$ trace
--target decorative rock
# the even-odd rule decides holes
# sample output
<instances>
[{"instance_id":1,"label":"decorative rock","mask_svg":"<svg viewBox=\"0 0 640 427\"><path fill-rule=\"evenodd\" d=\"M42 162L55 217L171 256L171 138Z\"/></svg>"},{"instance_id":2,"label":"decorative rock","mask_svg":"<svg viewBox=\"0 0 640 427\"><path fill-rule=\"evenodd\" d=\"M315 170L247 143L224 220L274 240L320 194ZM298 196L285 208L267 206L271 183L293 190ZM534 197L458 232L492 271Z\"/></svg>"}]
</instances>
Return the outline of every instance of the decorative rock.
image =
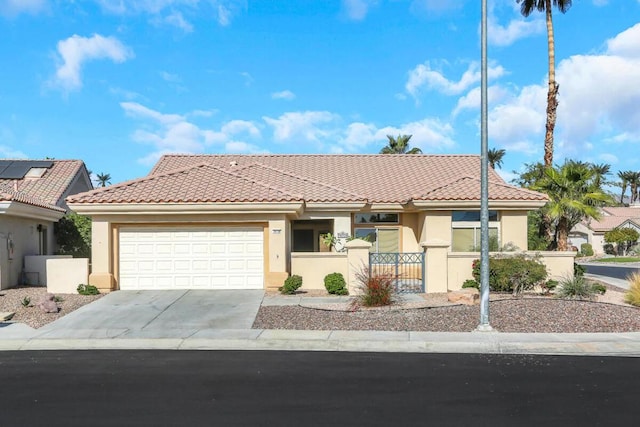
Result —
<instances>
[{"instance_id":1,"label":"decorative rock","mask_svg":"<svg viewBox=\"0 0 640 427\"><path fill-rule=\"evenodd\" d=\"M5 322L11 320L15 314L15 312L0 312L0 322Z\"/></svg>"},{"instance_id":2,"label":"decorative rock","mask_svg":"<svg viewBox=\"0 0 640 427\"><path fill-rule=\"evenodd\" d=\"M55 301L55 296L51 293L47 293L43 298L38 304L38 307L46 313L58 313L59 309Z\"/></svg>"},{"instance_id":3,"label":"decorative rock","mask_svg":"<svg viewBox=\"0 0 640 427\"><path fill-rule=\"evenodd\" d=\"M474 288L466 288L461 290L457 291L448 292L447 297L449 302L458 303L466 305L473 305L479 303L479 291Z\"/></svg>"}]
</instances>

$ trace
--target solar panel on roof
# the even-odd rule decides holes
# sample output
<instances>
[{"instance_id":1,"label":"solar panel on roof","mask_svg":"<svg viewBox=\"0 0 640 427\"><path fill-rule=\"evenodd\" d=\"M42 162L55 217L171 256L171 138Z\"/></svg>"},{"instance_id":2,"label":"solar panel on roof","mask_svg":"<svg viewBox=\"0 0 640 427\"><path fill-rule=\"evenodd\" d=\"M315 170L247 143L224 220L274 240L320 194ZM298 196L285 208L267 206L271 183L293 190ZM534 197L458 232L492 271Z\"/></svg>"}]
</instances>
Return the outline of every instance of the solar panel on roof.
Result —
<instances>
[{"instance_id":1,"label":"solar panel on roof","mask_svg":"<svg viewBox=\"0 0 640 427\"><path fill-rule=\"evenodd\" d=\"M12 161L4 160L0 160L0 176L4 170L12 163Z\"/></svg>"},{"instance_id":2,"label":"solar panel on roof","mask_svg":"<svg viewBox=\"0 0 640 427\"><path fill-rule=\"evenodd\" d=\"M0 179L22 179L31 168L49 168L53 165L53 161L42 161L27 160L23 161L3 161L0 164ZM8 162L7 166L2 168L3 162Z\"/></svg>"}]
</instances>

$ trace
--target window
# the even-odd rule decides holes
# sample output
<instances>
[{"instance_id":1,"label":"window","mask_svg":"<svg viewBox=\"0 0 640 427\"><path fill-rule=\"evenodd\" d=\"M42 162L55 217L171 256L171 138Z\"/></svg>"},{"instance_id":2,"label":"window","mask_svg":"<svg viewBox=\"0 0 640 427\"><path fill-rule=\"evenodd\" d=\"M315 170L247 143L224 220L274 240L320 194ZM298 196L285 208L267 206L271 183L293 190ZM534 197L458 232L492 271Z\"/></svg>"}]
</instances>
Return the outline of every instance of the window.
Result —
<instances>
[{"instance_id":1,"label":"window","mask_svg":"<svg viewBox=\"0 0 640 427\"><path fill-rule=\"evenodd\" d=\"M355 214L355 223L358 224L387 223L399 223L399 214L395 213L367 213L363 214Z\"/></svg>"},{"instance_id":2,"label":"window","mask_svg":"<svg viewBox=\"0 0 640 427\"><path fill-rule=\"evenodd\" d=\"M355 228L355 237L372 243L371 252L392 253L399 252L399 228Z\"/></svg>"},{"instance_id":3,"label":"window","mask_svg":"<svg viewBox=\"0 0 640 427\"><path fill-rule=\"evenodd\" d=\"M333 220L297 220L292 222L292 236L291 247L293 252L322 252L329 251L332 249L324 243L324 236L333 230Z\"/></svg>"},{"instance_id":4,"label":"window","mask_svg":"<svg viewBox=\"0 0 640 427\"><path fill-rule=\"evenodd\" d=\"M481 243L480 218L480 211L454 211L452 214L452 252L479 252ZM497 211L489 211L489 251L496 251L500 249L499 228L498 215Z\"/></svg>"}]
</instances>

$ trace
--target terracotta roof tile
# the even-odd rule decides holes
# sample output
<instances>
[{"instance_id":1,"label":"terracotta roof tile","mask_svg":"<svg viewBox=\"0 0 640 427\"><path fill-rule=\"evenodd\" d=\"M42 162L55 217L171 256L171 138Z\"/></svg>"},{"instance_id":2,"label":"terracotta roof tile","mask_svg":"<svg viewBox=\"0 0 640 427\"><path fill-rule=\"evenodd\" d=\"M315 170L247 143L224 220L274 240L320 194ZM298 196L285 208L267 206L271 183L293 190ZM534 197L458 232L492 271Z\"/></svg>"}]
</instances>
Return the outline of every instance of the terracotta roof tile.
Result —
<instances>
[{"instance_id":1,"label":"terracotta roof tile","mask_svg":"<svg viewBox=\"0 0 640 427\"><path fill-rule=\"evenodd\" d=\"M67 198L68 203L205 203L228 202L281 202L302 201L302 197L282 190L274 186L246 176L240 175L237 171L227 170L208 164L202 164L169 172L154 175L78 194Z\"/></svg>"},{"instance_id":2,"label":"terracotta roof tile","mask_svg":"<svg viewBox=\"0 0 640 427\"><path fill-rule=\"evenodd\" d=\"M480 172L480 161L478 155L166 155L159 160L149 175L143 178L70 198L69 202L82 203L176 202L233 201L240 202L302 200L309 202L338 202L405 203L421 195L435 201L439 197L449 200L479 200L479 180ZM496 200L545 201L547 196L506 184L495 171L490 170L490 198ZM449 183L445 189L442 183Z\"/></svg>"},{"instance_id":3,"label":"terracotta roof tile","mask_svg":"<svg viewBox=\"0 0 640 427\"><path fill-rule=\"evenodd\" d=\"M84 168L84 163L80 160L52 160L53 165L47 169L43 176L39 178L7 179L0 179L0 193L4 193L0 198L0 200L11 200L46 208L52 208L59 211L60 206L64 204L63 196L73 182L74 179L81 169ZM29 160L11 160L15 162L27 161Z\"/></svg>"}]
</instances>

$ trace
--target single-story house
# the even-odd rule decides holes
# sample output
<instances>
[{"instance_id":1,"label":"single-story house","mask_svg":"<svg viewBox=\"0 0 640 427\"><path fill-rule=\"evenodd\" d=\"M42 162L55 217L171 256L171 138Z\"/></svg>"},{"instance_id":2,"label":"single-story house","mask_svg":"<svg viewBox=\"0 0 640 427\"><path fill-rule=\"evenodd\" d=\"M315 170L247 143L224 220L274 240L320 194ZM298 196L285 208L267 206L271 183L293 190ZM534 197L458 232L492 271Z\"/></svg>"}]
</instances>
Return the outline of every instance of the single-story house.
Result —
<instances>
[{"instance_id":1,"label":"single-story house","mask_svg":"<svg viewBox=\"0 0 640 427\"><path fill-rule=\"evenodd\" d=\"M618 228L630 228L634 229L640 233L640 204L635 203L627 207L604 207L600 209L602 217L598 220L592 219L583 221L576 225L571 231L569 235L570 244L580 249L583 243L587 243L591 244L595 254L601 255L605 253L604 247L606 243L604 239L605 232Z\"/></svg>"},{"instance_id":2,"label":"single-story house","mask_svg":"<svg viewBox=\"0 0 640 427\"><path fill-rule=\"evenodd\" d=\"M53 225L67 212L68 207L65 200L69 195L87 191L93 188L87 169L81 160L22 160L0 159L0 289L11 287L20 283L22 279L23 263L24 257L30 255L52 255L56 248Z\"/></svg>"},{"instance_id":3,"label":"single-story house","mask_svg":"<svg viewBox=\"0 0 640 427\"><path fill-rule=\"evenodd\" d=\"M477 255L480 231L480 157L476 155L164 155L147 176L69 197L66 201L75 212L92 217L92 270L89 282L102 290L195 288L210 289L258 289L279 287L288 276L299 273L303 278L303 288L322 288L324 274L342 271L347 278L354 263L348 256L364 246L367 253L427 253L423 279L429 292L458 288L471 274L471 262ZM546 195L506 184L495 171L489 170L490 234L503 245L508 243L527 250L527 211L540 208L548 201ZM330 252L325 242L328 233L336 238Z\"/></svg>"}]
</instances>

